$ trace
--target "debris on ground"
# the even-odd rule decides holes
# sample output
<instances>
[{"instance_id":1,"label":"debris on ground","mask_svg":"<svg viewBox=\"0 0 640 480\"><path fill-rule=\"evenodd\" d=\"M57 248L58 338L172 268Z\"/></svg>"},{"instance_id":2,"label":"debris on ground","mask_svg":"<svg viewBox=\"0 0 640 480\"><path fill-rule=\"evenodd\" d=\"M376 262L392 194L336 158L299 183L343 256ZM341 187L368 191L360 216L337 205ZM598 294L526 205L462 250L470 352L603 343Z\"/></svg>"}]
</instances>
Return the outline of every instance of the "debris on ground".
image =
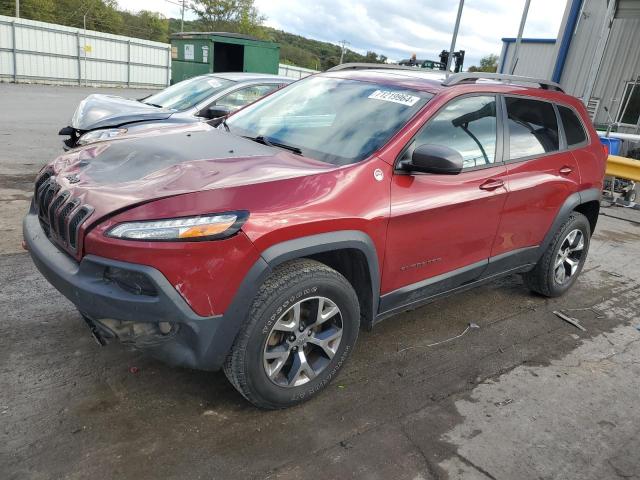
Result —
<instances>
[{"instance_id":1,"label":"debris on ground","mask_svg":"<svg viewBox=\"0 0 640 480\"><path fill-rule=\"evenodd\" d=\"M424 345L418 345L410 347L407 347L396 352L399 353L409 350L417 348L425 348L437 346L454 340L460 338L468 333L472 329L479 329L480 327L476 323L470 322L463 332L458 335L449 338L435 343Z\"/></svg>"},{"instance_id":2,"label":"debris on ground","mask_svg":"<svg viewBox=\"0 0 640 480\"><path fill-rule=\"evenodd\" d=\"M513 403L513 399L509 398L499 402L495 402L494 404L496 407L500 407L505 406L509 404Z\"/></svg>"},{"instance_id":3,"label":"debris on ground","mask_svg":"<svg viewBox=\"0 0 640 480\"><path fill-rule=\"evenodd\" d=\"M585 328L581 325L577 319L568 316L563 313L564 312L558 311L554 311L553 313L560 318L570 324L583 331L586 331L586 328Z\"/></svg>"},{"instance_id":4,"label":"debris on ground","mask_svg":"<svg viewBox=\"0 0 640 480\"><path fill-rule=\"evenodd\" d=\"M135 374L139 373L139 368L134 366L133 366L129 368L129 372L133 374Z\"/></svg>"}]
</instances>

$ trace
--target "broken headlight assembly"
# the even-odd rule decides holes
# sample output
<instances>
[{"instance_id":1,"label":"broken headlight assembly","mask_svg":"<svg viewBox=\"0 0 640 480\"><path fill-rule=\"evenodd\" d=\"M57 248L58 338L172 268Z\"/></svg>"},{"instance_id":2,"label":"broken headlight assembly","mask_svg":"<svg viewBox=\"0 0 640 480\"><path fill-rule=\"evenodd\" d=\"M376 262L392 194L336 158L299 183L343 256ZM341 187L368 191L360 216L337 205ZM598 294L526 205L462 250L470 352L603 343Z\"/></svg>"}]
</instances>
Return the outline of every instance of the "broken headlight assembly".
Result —
<instances>
[{"instance_id":1,"label":"broken headlight assembly","mask_svg":"<svg viewBox=\"0 0 640 480\"><path fill-rule=\"evenodd\" d=\"M110 237L129 240L150 241L195 241L214 240L227 238L238 232L248 217L248 211L238 211L219 214L212 214L168 219L128 222L121 223L109 229L105 234Z\"/></svg>"},{"instance_id":2,"label":"broken headlight assembly","mask_svg":"<svg viewBox=\"0 0 640 480\"><path fill-rule=\"evenodd\" d=\"M127 128L110 128L108 129L101 129L88 132L80 136L76 144L80 146L101 140L106 140L114 138L123 135L127 133Z\"/></svg>"}]
</instances>

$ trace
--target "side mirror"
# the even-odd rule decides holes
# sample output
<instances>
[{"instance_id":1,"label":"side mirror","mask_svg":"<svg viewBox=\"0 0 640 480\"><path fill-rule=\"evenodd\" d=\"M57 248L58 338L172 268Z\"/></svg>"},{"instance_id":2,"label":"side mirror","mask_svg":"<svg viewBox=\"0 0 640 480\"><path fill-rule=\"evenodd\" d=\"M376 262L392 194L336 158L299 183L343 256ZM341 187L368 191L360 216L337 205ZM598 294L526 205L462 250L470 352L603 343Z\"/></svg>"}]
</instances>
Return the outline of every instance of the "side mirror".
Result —
<instances>
[{"instance_id":1,"label":"side mirror","mask_svg":"<svg viewBox=\"0 0 640 480\"><path fill-rule=\"evenodd\" d=\"M231 113L231 109L229 107L221 105L214 105L216 104L210 106L203 111L201 115L208 119L213 119L223 117Z\"/></svg>"},{"instance_id":2,"label":"side mirror","mask_svg":"<svg viewBox=\"0 0 640 480\"><path fill-rule=\"evenodd\" d=\"M414 150L410 161L403 164L404 168L409 171L437 174L452 175L458 174L462 171L463 165L463 157L459 152L446 146L429 144L424 144L419 146Z\"/></svg>"}]
</instances>

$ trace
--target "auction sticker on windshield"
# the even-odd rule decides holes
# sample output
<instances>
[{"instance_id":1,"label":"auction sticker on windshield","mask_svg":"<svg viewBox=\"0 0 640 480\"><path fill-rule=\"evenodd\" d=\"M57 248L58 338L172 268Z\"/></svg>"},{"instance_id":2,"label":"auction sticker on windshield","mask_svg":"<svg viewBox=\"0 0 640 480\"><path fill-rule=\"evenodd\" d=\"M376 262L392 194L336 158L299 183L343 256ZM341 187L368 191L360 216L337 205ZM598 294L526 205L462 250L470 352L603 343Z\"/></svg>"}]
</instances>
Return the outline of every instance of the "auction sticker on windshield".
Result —
<instances>
[{"instance_id":1,"label":"auction sticker on windshield","mask_svg":"<svg viewBox=\"0 0 640 480\"><path fill-rule=\"evenodd\" d=\"M412 106L420 100L420 97L410 95L394 91L380 90L375 90L368 98L397 103L409 106Z\"/></svg>"}]
</instances>

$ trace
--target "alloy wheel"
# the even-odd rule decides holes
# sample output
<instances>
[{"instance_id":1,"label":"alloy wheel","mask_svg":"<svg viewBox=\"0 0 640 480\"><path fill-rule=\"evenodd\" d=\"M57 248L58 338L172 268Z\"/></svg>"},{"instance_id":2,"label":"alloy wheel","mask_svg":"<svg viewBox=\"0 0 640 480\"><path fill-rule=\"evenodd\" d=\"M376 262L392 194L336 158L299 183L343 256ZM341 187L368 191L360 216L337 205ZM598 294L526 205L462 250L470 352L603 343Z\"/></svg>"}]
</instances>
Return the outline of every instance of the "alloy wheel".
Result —
<instances>
[{"instance_id":1,"label":"alloy wheel","mask_svg":"<svg viewBox=\"0 0 640 480\"><path fill-rule=\"evenodd\" d=\"M263 365L268 378L277 385L284 387L297 387L314 379L330 364L340 345L343 332L342 316L337 304L325 297L310 297L296 303L280 316L273 326L268 336L263 352Z\"/></svg>"},{"instance_id":2,"label":"alloy wheel","mask_svg":"<svg viewBox=\"0 0 640 480\"><path fill-rule=\"evenodd\" d=\"M571 280L576 273L580 264L583 254L585 243L584 235L582 231L578 229L574 229L569 233L562 242L559 249L554 266L554 277L557 283L561 285Z\"/></svg>"}]
</instances>

